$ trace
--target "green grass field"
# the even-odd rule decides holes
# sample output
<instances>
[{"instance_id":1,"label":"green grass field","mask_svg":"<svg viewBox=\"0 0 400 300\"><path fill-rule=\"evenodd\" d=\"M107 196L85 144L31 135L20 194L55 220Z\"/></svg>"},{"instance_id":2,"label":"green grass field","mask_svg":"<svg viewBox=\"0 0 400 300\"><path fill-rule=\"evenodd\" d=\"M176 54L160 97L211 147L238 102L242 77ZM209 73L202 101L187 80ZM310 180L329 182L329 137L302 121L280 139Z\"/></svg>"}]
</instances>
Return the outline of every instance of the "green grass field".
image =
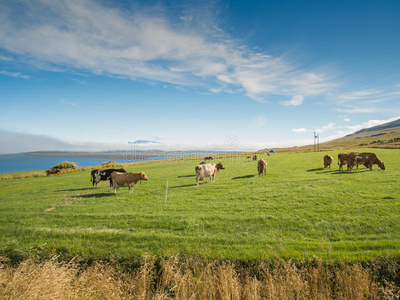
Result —
<instances>
[{"instance_id":1,"label":"green grass field","mask_svg":"<svg viewBox=\"0 0 400 300\"><path fill-rule=\"evenodd\" d=\"M127 167L127 171L144 171L150 180L135 187L133 194L128 194L128 188L122 188L114 195L107 182L100 183L98 189L93 189L90 180L90 171L72 173L55 176L0 180L0 255L28 255L38 251L69 256L78 256L96 259L115 257L123 259L145 255L166 256L175 253L238 260L267 259L274 256L298 260L317 257L323 259L355 261L388 255L400 256L400 150L369 149L385 162L386 170L380 170L375 164L372 172L361 166L351 172L338 171L337 156L340 151L300 153L280 153L270 156L263 156L268 162L267 176L258 177L256 163L242 156L220 158L226 169L219 172L214 183L203 182L196 187L194 166L202 160L185 159L173 162L151 162ZM331 169L323 169L323 155L329 153L335 158ZM166 199L166 187L168 179L168 193Z\"/></svg>"}]
</instances>

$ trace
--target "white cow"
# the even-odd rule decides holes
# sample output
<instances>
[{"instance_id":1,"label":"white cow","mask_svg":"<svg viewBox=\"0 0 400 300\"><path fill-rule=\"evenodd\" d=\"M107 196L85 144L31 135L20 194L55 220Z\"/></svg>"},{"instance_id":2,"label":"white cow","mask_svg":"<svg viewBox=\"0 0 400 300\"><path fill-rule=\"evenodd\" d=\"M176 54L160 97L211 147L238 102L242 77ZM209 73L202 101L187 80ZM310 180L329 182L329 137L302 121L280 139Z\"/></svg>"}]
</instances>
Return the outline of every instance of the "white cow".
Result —
<instances>
[{"instance_id":1,"label":"white cow","mask_svg":"<svg viewBox=\"0 0 400 300\"><path fill-rule=\"evenodd\" d=\"M198 165L195 167L196 175L196 181L198 186L199 184L199 180L203 180L207 177L211 178L210 179L210 182L214 182L217 171L221 169L225 169L225 168L221 162L220 162L216 164L202 164Z\"/></svg>"}]
</instances>

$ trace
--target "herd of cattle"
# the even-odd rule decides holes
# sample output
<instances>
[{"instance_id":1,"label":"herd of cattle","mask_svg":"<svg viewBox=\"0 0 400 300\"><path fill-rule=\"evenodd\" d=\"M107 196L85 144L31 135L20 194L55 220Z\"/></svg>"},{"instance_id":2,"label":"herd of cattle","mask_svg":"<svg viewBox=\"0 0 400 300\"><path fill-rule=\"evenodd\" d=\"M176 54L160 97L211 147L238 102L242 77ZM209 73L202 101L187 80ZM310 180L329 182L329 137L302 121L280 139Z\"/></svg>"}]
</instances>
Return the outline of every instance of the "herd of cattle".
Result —
<instances>
[{"instance_id":1,"label":"herd of cattle","mask_svg":"<svg viewBox=\"0 0 400 300\"><path fill-rule=\"evenodd\" d=\"M139 173L127 172L122 168L120 169L93 170L91 173L91 177L92 185L97 187L97 184L101 181L105 181L109 180L110 184L116 195L116 190L120 187L129 187L129 193L133 192L133 187L140 181L149 179L143 171ZM347 170L351 171L354 166L358 167L361 164L372 170L372 165L376 164L383 170L385 170L385 166L383 161L379 160L375 153L361 153L353 152L351 153L340 153L338 156L338 160L339 170L343 170L343 165L347 165ZM196 179L197 186L199 182L209 177L211 183L214 181L218 171L226 168L221 162L217 163L207 163L204 161L195 167ZM265 159L260 159L257 164L258 176L266 175L267 163ZM333 157L330 155L323 156L324 168L330 167L333 162ZM253 160L257 160L257 156L248 156L248 158L252 158ZM214 159L211 157L205 157L205 160L209 160Z\"/></svg>"},{"instance_id":2,"label":"herd of cattle","mask_svg":"<svg viewBox=\"0 0 400 300\"><path fill-rule=\"evenodd\" d=\"M362 153L354 152L349 153L342 153L338 154L338 160L339 170L343 170L343 165L347 165L347 171L351 171L354 166L356 166L358 170L358 165L363 165L371 170L372 170L372 165L376 164L383 170L385 170L385 166L383 161L378 158L375 153L368 153L366 152ZM325 155L323 159L324 164L324 168L330 167L333 162L333 157L330 155Z\"/></svg>"}]
</instances>

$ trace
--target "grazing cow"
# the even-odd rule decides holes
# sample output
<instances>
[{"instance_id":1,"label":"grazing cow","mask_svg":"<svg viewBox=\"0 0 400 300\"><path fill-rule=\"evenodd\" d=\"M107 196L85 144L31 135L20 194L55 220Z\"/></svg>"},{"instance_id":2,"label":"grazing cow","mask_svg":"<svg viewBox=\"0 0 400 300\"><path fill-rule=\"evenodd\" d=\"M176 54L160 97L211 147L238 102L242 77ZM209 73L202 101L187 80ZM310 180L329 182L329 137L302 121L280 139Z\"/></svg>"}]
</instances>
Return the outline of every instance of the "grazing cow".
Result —
<instances>
[{"instance_id":1,"label":"grazing cow","mask_svg":"<svg viewBox=\"0 0 400 300\"><path fill-rule=\"evenodd\" d=\"M126 173L117 172L112 172L110 177L111 177L112 182L115 195L116 194L116 190L120 187L124 187L128 186L129 188L129 193L133 192L133 188L137 183L138 182L142 180L148 180L148 178L143 171L139 173L125 172Z\"/></svg>"},{"instance_id":2,"label":"grazing cow","mask_svg":"<svg viewBox=\"0 0 400 300\"><path fill-rule=\"evenodd\" d=\"M200 164L200 165L204 164L208 164L204 161L203 160Z\"/></svg>"},{"instance_id":3,"label":"grazing cow","mask_svg":"<svg viewBox=\"0 0 400 300\"><path fill-rule=\"evenodd\" d=\"M339 154L338 155L338 160L339 170L343 170L343 165L346 165L347 163L349 153L341 153Z\"/></svg>"},{"instance_id":4,"label":"grazing cow","mask_svg":"<svg viewBox=\"0 0 400 300\"><path fill-rule=\"evenodd\" d=\"M207 177L211 178L210 179L210 182L214 182L217 171L221 169L226 169L220 161L218 164L206 164L198 165L195 167L196 175L196 182L198 186L199 184L199 180L203 180Z\"/></svg>"},{"instance_id":5,"label":"grazing cow","mask_svg":"<svg viewBox=\"0 0 400 300\"><path fill-rule=\"evenodd\" d=\"M352 153L348 155L348 160L347 162L349 170L351 171L353 166L360 165L358 164L363 164L372 171L372 166L373 164L377 164L382 170L385 170L385 167L384 162L379 160L375 153Z\"/></svg>"},{"instance_id":6,"label":"grazing cow","mask_svg":"<svg viewBox=\"0 0 400 300\"><path fill-rule=\"evenodd\" d=\"M245 158L250 159L252 158L252 156L248 156Z\"/></svg>"},{"instance_id":7,"label":"grazing cow","mask_svg":"<svg viewBox=\"0 0 400 300\"><path fill-rule=\"evenodd\" d=\"M257 167L259 176L264 175L266 175L267 163L264 159L260 159L258 162L258 166Z\"/></svg>"},{"instance_id":8,"label":"grazing cow","mask_svg":"<svg viewBox=\"0 0 400 300\"><path fill-rule=\"evenodd\" d=\"M257 160L257 155L254 155L253 157L253 161Z\"/></svg>"},{"instance_id":9,"label":"grazing cow","mask_svg":"<svg viewBox=\"0 0 400 300\"><path fill-rule=\"evenodd\" d=\"M338 154L338 160L339 170L343 170L343 165L347 165L348 157L351 154L359 154L355 152L351 152L353 153L342 153ZM347 166L347 171L349 168L349 166ZM358 170L358 166L357 164L357 168ZM366 166L367 168L369 167L367 166Z\"/></svg>"},{"instance_id":10,"label":"grazing cow","mask_svg":"<svg viewBox=\"0 0 400 300\"><path fill-rule=\"evenodd\" d=\"M56 169L52 168L47 170L46 171L47 176L49 176L53 174L57 174L60 173L60 169Z\"/></svg>"},{"instance_id":11,"label":"grazing cow","mask_svg":"<svg viewBox=\"0 0 400 300\"><path fill-rule=\"evenodd\" d=\"M208 157L204 157L204 160L213 160L213 157L211 156L206 156Z\"/></svg>"},{"instance_id":12,"label":"grazing cow","mask_svg":"<svg viewBox=\"0 0 400 300\"><path fill-rule=\"evenodd\" d=\"M96 170L92 170L91 174L91 178L92 186L96 185L96 187L97 189L97 185L100 181L104 181L109 180L110 182L110 186L112 186L111 175L111 173L115 171L118 172L126 172L126 170L122 168L120 169L114 169Z\"/></svg>"},{"instance_id":13,"label":"grazing cow","mask_svg":"<svg viewBox=\"0 0 400 300\"><path fill-rule=\"evenodd\" d=\"M330 155L325 155L323 159L324 164L324 168L327 168L329 165L329 169L333 161L333 157Z\"/></svg>"}]
</instances>

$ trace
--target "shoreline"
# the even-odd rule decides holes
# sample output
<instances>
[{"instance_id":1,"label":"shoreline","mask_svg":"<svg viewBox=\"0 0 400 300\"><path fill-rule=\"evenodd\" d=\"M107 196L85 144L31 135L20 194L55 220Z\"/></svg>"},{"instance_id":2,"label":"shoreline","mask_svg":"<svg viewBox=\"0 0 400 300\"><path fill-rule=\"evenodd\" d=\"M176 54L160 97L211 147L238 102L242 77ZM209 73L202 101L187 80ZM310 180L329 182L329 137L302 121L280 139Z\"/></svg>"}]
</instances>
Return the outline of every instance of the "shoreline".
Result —
<instances>
[{"instance_id":1,"label":"shoreline","mask_svg":"<svg viewBox=\"0 0 400 300\"><path fill-rule=\"evenodd\" d=\"M128 160L125 162L116 162L114 163L123 167L127 167L139 164L147 163L160 162L164 162L179 161L187 159L188 160L203 160L204 154L192 154L190 155L179 155L167 157L165 156L155 156L151 160L151 155L147 155L147 157L142 157L136 156L136 158L128 158L130 159L122 158ZM29 174L35 174L43 172L43 173L48 169L39 169L37 170L27 170L7 172L0 172L0 179L4 179L14 175L18 177L18 174L25 174L25 176L29 176ZM98 159L102 158L107 159L118 159L115 157L111 158L97 157L83 157L75 156L77 157L53 156L42 156L34 155L36 156L28 155L0 155L1 156L14 156L41 157L48 157L53 158L58 157L66 159L69 158L85 158L89 159L91 158ZM109 163L105 160L103 163L96 165L78 167L77 172L97 168L101 168L102 164ZM234 155L242 155L245 153L219 153L218 158ZM129 161L134 159L138 160L129 162ZM70 162L75 162L71 160Z\"/></svg>"}]
</instances>

